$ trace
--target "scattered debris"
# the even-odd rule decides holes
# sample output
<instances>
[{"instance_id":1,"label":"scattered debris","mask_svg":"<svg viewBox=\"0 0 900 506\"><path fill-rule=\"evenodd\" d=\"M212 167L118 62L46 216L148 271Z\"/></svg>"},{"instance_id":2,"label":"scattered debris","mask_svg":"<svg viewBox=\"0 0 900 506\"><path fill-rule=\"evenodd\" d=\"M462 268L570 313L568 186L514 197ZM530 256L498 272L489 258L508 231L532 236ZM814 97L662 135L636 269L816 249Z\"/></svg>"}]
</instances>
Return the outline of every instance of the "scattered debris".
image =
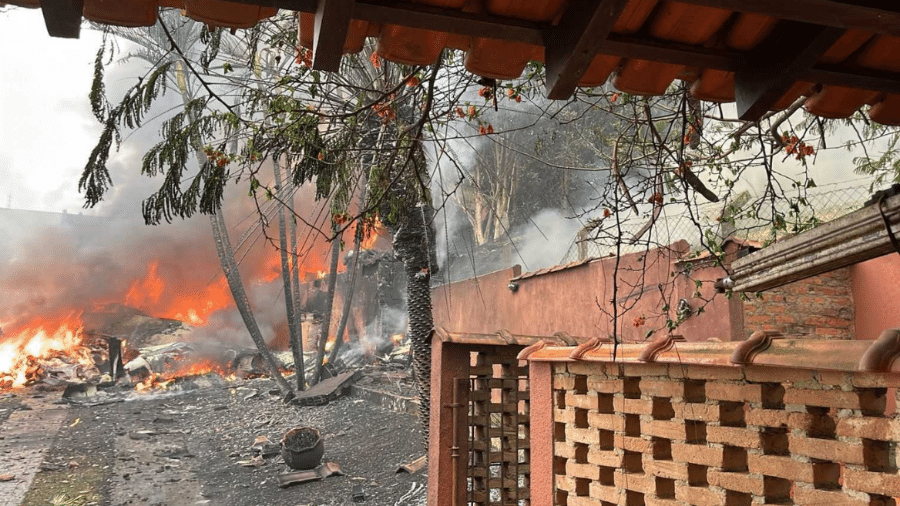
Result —
<instances>
[{"instance_id":1,"label":"scattered debris","mask_svg":"<svg viewBox=\"0 0 900 506\"><path fill-rule=\"evenodd\" d=\"M248 460L238 461L238 465L239 464L245 467L259 467L263 466L267 464L266 460L260 455L257 455Z\"/></svg>"},{"instance_id":2,"label":"scattered debris","mask_svg":"<svg viewBox=\"0 0 900 506\"><path fill-rule=\"evenodd\" d=\"M397 473L405 472L410 474L414 474L426 467L427 461L427 455L422 456L408 463L403 464L398 467Z\"/></svg>"},{"instance_id":3,"label":"scattered debris","mask_svg":"<svg viewBox=\"0 0 900 506\"><path fill-rule=\"evenodd\" d=\"M258 436L250 447L251 455L257 456L258 455L264 458L280 454L283 445L279 442L277 443L273 443L264 435L262 436Z\"/></svg>"},{"instance_id":4,"label":"scattered debris","mask_svg":"<svg viewBox=\"0 0 900 506\"><path fill-rule=\"evenodd\" d=\"M318 481L334 475L341 476L344 474L339 465L333 462L326 462L311 470L293 472L280 474L277 478L280 487L284 488L290 485L312 481Z\"/></svg>"},{"instance_id":5,"label":"scattered debris","mask_svg":"<svg viewBox=\"0 0 900 506\"><path fill-rule=\"evenodd\" d=\"M320 382L306 390L298 393L292 402L297 405L302 406L322 406L342 396L352 383L356 381L360 376L360 372L357 370L344 372Z\"/></svg>"},{"instance_id":6,"label":"scattered debris","mask_svg":"<svg viewBox=\"0 0 900 506\"><path fill-rule=\"evenodd\" d=\"M366 502L366 497L365 493L361 484L353 485L352 493L351 497L354 502Z\"/></svg>"}]
</instances>

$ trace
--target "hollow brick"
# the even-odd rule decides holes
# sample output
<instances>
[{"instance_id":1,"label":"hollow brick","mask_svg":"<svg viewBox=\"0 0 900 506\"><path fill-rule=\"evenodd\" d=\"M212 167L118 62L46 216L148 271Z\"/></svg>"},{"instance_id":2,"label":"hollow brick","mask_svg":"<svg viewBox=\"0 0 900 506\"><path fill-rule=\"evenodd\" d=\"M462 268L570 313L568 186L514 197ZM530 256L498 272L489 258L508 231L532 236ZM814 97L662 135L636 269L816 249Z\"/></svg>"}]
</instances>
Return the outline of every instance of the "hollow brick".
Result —
<instances>
[{"instance_id":1,"label":"hollow brick","mask_svg":"<svg viewBox=\"0 0 900 506\"><path fill-rule=\"evenodd\" d=\"M872 494L893 497L900 496L900 476L895 473L887 473L866 471L850 468L845 468L843 475L843 483L845 488L866 492Z\"/></svg>"},{"instance_id":2,"label":"hollow brick","mask_svg":"<svg viewBox=\"0 0 900 506\"><path fill-rule=\"evenodd\" d=\"M555 390L571 390L574 388L575 380L573 376L566 374L553 374L552 387Z\"/></svg>"},{"instance_id":3,"label":"hollow brick","mask_svg":"<svg viewBox=\"0 0 900 506\"><path fill-rule=\"evenodd\" d=\"M620 504L620 499L624 499L624 494L620 494L620 491L614 486L607 486L596 482L592 482L589 487L589 494L590 498L615 504Z\"/></svg>"},{"instance_id":4,"label":"hollow brick","mask_svg":"<svg viewBox=\"0 0 900 506\"><path fill-rule=\"evenodd\" d=\"M578 478L582 478L592 480L599 480L599 471L598 467L594 465L577 463L569 459L566 464L566 474L571 477Z\"/></svg>"},{"instance_id":5,"label":"hollow brick","mask_svg":"<svg viewBox=\"0 0 900 506\"><path fill-rule=\"evenodd\" d=\"M885 441L894 441L900 438L900 423L897 419L891 418L869 417L851 417L838 419L835 433L839 436L863 438Z\"/></svg>"},{"instance_id":6,"label":"hollow brick","mask_svg":"<svg viewBox=\"0 0 900 506\"><path fill-rule=\"evenodd\" d=\"M788 426L793 429L798 429L807 433L807 436L830 438L834 435L834 429L836 422L834 418L827 414L823 414L804 412L791 412L786 414L788 415Z\"/></svg>"},{"instance_id":7,"label":"hollow brick","mask_svg":"<svg viewBox=\"0 0 900 506\"><path fill-rule=\"evenodd\" d=\"M588 423L592 428L616 431L621 432L625 430L625 422L624 417L618 414L608 414L592 412L588 412Z\"/></svg>"},{"instance_id":8,"label":"hollow brick","mask_svg":"<svg viewBox=\"0 0 900 506\"><path fill-rule=\"evenodd\" d=\"M598 398L596 393L580 394L576 394L573 392L566 392L565 397L565 402L567 407L572 407L596 410L598 409Z\"/></svg>"},{"instance_id":9,"label":"hollow brick","mask_svg":"<svg viewBox=\"0 0 900 506\"><path fill-rule=\"evenodd\" d=\"M567 441L575 443L579 443L591 445L595 445L599 444L599 434L597 430L592 428L578 428L568 425L567 424L565 431Z\"/></svg>"},{"instance_id":10,"label":"hollow brick","mask_svg":"<svg viewBox=\"0 0 900 506\"><path fill-rule=\"evenodd\" d=\"M629 399L618 396L614 398L614 408L617 412L633 414L652 415L653 411L653 401L650 399Z\"/></svg>"},{"instance_id":11,"label":"hollow brick","mask_svg":"<svg viewBox=\"0 0 900 506\"><path fill-rule=\"evenodd\" d=\"M642 430L645 435L654 436L667 439L682 441L687 440L687 429L684 422L680 420L650 420L643 423Z\"/></svg>"},{"instance_id":12,"label":"hollow brick","mask_svg":"<svg viewBox=\"0 0 900 506\"><path fill-rule=\"evenodd\" d=\"M822 390L814 390L791 388L785 392L784 400L785 404L792 404L849 409L860 409L864 411L884 411L885 401L884 391L879 392L874 389L867 389L858 391Z\"/></svg>"},{"instance_id":13,"label":"hollow brick","mask_svg":"<svg viewBox=\"0 0 900 506\"><path fill-rule=\"evenodd\" d=\"M731 467L736 463L732 462L726 462L723 448L703 445L695 445L683 443L673 442L671 443L672 456L675 461L683 462L710 467Z\"/></svg>"},{"instance_id":14,"label":"hollow brick","mask_svg":"<svg viewBox=\"0 0 900 506\"><path fill-rule=\"evenodd\" d=\"M705 421L706 422L719 422L721 411L720 406L715 404L697 403L673 402L672 405L674 412L674 417L679 419Z\"/></svg>"},{"instance_id":15,"label":"hollow brick","mask_svg":"<svg viewBox=\"0 0 900 506\"><path fill-rule=\"evenodd\" d=\"M718 443L747 448L757 449L761 448L760 434L755 430L746 428L734 427L708 426L706 438L709 443Z\"/></svg>"},{"instance_id":16,"label":"hollow brick","mask_svg":"<svg viewBox=\"0 0 900 506\"><path fill-rule=\"evenodd\" d=\"M664 397L682 399L685 392L684 382L680 380L656 379L646 379L641 382L640 386L643 395L651 397Z\"/></svg>"},{"instance_id":17,"label":"hollow brick","mask_svg":"<svg viewBox=\"0 0 900 506\"><path fill-rule=\"evenodd\" d=\"M764 402L765 393L763 389L764 385L760 384L745 384L720 382L709 382L706 387L706 396L709 400L732 401L760 403Z\"/></svg>"},{"instance_id":18,"label":"hollow brick","mask_svg":"<svg viewBox=\"0 0 900 506\"><path fill-rule=\"evenodd\" d=\"M646 474L669 479L688 481L688 471L686 463L675 461L660 461L645 457L643 464L644 469Z\"/></svg>"},{"instance_id":19,"label":"hollow brick","mask_svg":"<svg viewBox=\"0 0 900 506\"><path fill-rule=\"evenodd\" d=\"M591 447L588 452L587 458L590 465L614 468L621 466L621 454L610 450L601 450L595 447Z\"/></svg>"},{"instance_id":20,"label":"hollow brick","mask_svg":"<svg viewBox=\"0 0 900 506\"><path fill-rule=\"evenodd\" d=\"M654 496L645 496L644 500L645 502L645 506L681 506L684 504L675 499L663 498L658 497Z\"/></svg>"},{"instance_id":21,"label":"hollow brick","mask_svg":"<svg viewBox=\"0 0 900 506\"><path fill-rule=\"evenodd\" d=\"M655 493L655 477L644 473L627 473L618 468L615 473L615 485L620 488L632 491L636 491L646 494L651 494Z\"/></svg>"},{"instance_id":22,"label":"hollow brick","mask_svg":"<svg viewBox=\"0 0 900 506\"><path fill-rule=\"evenodd\" d=\"M564 441L558 441L554 443L554 455L566 458L575 458L575 449L574 445Z\"/></svg>"},{"instance_id":23,"label":"hollow brick","mask_svg":"<svg viewBox=\"0 0 900 506\"><path fill-rule=\"evenodd\" d=\"M822 485L831 484L836 484L840 475L839 465L832 463L817 463L801 462L786 456L781 456L749 454L748 459L749 472L791 480L796 482L817 483Z\"/></svg>"},{"instance_id":24,"label":"hollow brick","mask_svg":"<svg viewBox=\"0 0 900 506\"><path fill-rule=\"evenodd\" d=\"M615 447L630 451L648 454L652 454L653 450L653 441L639 437L631 437L618 434L615 437Z\"/></svg>"},{"instance_id":25,"label":"hollow brick","mask_svg":"<svg viewBox=\"0 0 900 506\"><path fill-rule=\"evenodd\" d=\"M764 482L762 476L739 472L728 472L711 469L707 472L707 478L710 485L720 487L729 490L758 495L763 495L764 491Z\"/></svg>"},{"instance_id":26,"label":"hollow brick","mask_svg":"<svg viewBox=\"0 0 900 506\"><path fill-rule=\"evenodd\" d=\"M748 425L771 427L778 427L787 426L789 422L789 413L785 411L781 410L754 408L747 411L745 415L745 420Z\"/></svg>"},{"instance_id":27,"label":"hollow brick","mask_svg":"<svg viewBox=\"0 0 900 506\"><path fill-rule=\"evenodd\" d=\"M573 496L569 495L566 500L566 506L604 506L601 500L589 497L577 496Z\"/></svg>"},{"instance_id":28,"label":"hollow brick","mask_svg":"<svg viewBox=\"0 0 900 506\"><path fill-rule=\"evenodd\" d=\"M812 458L828 461L852 464L864 465L863 446L859 443L850 443L841 441L824 439L810 438L800 436L788 435L790 452L795 455L800 455Z\"/></svg>"},{"instance_id":29,"label":"hollow brick","mask_svg":"<svg viewBox=\"0 0 900 506\"><path fill-rule=\"evenodd\" d=\"M853 497L840 490L824 490L816 489L810 484L795 483L793 493L793 501L796 506L820 506L824 505L833 506L870 506L869 501Z\"/></svg>"},{"instance_id":30,"label":"hollow brick","mask_svg":"<svg viewBox=\"0 0 900 506\"><path fill-rule=\"evenodd\" d=\"M675 489L676 499L684 504L696 506L721 506L724 499L721 494L706 487L692 487L680 482L676 482Z\"/></svg>"},{"instance_id":31,"label":"hollow brick","mask_svg":"<svg viewBox=\"0 0 900 506\"><path fill-rule=\"evenodd\" d=\"M575 412L573 408L569 407L562 409L554 409L553 416L555 422L563 423L567 424L574 423L575 419Z\"/></svg>"},{"instance_id":32,"label":"hollow brick","mask_svg":"<svg viewBox=\"0 0 900 506\"><path fill-rule=\"evenodd\" d=\"M589 376L587 382L588 389L594 391L607 394L612 393L621 393L624 389L624 380L620 378L613 379L597 376Z\"/></svg>"}]
</instances>

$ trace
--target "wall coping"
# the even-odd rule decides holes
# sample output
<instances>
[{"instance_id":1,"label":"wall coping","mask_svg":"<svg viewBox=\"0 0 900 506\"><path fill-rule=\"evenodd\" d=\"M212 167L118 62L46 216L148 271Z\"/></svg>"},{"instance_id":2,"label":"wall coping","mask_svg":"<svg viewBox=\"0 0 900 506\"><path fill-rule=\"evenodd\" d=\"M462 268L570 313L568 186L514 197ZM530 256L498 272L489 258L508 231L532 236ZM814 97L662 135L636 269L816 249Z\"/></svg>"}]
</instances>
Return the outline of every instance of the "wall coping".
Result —
<instances>
[{"instance_id":1,"label":"wall coping","mask_svg":"<svg viewBox=\"0 0 900 506\"><path fill-rule=\"evenodd\" d=\"M545 362L596 362L600 363L698 365L731 367L766 366L795 369L810 369L824 371L860 372L877 373L897 383L900 378L900 329L885 330L876 341L847 341L808 339L781 339L779 335L765 332L755 332L748 340L739 342L683 342L672 336L666 336L648 343L616 345L608 340L594 339L577 346L559 344L548 340L536 342L521 352L518 358L522 360Z\"/></svg>"},{"instance_id":2,"label":"wall coping","mask_svg":"<svg viewBox=\"0 0 900 506\"><path fill-rule=\"evenodd\" d=\"M503 328L492 334L466 333L462 332L451 332L442 327L435 327L434 334L443 342L462 344L502 346L511 345L531 346L539 342L548 342L557 346L576 345L590 340L591 338L571 336L564 332L558 332L551 336L533 336L513 334Z\"/></svg>"}]
</instances>

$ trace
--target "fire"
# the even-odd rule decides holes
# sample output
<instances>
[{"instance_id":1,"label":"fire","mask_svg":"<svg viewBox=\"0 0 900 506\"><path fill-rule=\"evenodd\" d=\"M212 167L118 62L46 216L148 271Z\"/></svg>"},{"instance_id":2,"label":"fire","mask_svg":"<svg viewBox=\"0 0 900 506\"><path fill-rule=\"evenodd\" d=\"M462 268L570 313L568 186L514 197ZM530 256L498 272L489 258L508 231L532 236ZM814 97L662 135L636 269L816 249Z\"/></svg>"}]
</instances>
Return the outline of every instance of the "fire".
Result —
<instances>
[{"instance_id":1,"label":"fire","mask_svg":"<svg viewBox=\"0 0 900 506\"><path fill-rule=\"evenodd\" d=\"M125 304L145 311L156 317L176 319L197 326L204 325L212 313L233 304L227 280L223 277L199 290L191 290L185 293L167 283L160 274L160 261L154 261L149 265L146 277L133 282L125 298Z\"/></svg>"},{"instance_id":2,"label":"fire","mask_svg":"<svg viewBox=\"0 0 900 506\"><path fill-rule=\"evenodd\" d=\"M211 360L202 361L190 363L178 368L150 375L134 386L137 391L142 391L150 389L165 389L177 379L182 377L199 376L212 373L217 374L229 380L234 379L233 375L225 371L224 367L220 364Z\"/></svg>"},{"instance_id":3,"label":"fire","mask_svg":"<svg viewBox=\"0 0 900 506\"><path fill-rule=\"evenodd\" d=\"M378 239L384 232L384 227L380 220L376 218L371 229L366 231L366 235L361 243L361 249L370 249L374 248Z\"/></svg>"},{"instance_id":4,"label":"fire","mask_svg":"<svg viewBox=\"0 0 900 506\"><path fill-rule=\"evenodd\" d=\"M404 339L404 334L395 334L391 336L391 340L395 347L401 345Z\"/></svg>"},{"instance_id":5,"label":"fire","mask_svg":"<svg viewBox=\"0 0 900 506\"><path fill-rule=\"evenodd\" d=\"M50 320L18 326L10 336L4 333L0 345L0 388L20 387L39 378L43 371L38 361L62 355L70 357L72 362L92 367L93 361L88 348L82 345L82 326L80 314L73 313L56 320Z\"/></svg>"}]
</instances>

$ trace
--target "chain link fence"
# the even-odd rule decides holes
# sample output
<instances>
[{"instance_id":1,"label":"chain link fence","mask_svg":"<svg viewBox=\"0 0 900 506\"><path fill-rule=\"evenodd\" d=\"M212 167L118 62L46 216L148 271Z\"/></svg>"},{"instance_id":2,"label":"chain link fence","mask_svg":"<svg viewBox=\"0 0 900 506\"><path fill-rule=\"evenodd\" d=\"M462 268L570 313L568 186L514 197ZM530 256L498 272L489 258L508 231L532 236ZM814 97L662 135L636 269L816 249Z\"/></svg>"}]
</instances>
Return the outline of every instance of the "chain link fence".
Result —
<instances>
[{"instance_id":1,"label":"chain link fence","mask_svg":"<svg viewBox=\"0 0 900 506\"><path fill-rule=\"evenodd\" d=\"M785 189L787 196L774 199L746 194L739 195L729 202L707 203L689 207L682 204L665 205L657 220L641 234L651 221L649 204L639 217L630 212L620 213L621 221L617 224L615 215L590 220L573 241L561 263L567 263L590 257L600 257L641 251L651 247L668 245L680 240L686 240L693 250L701 250L711 239L720 240L732 236L763 243L797 232L815 223L828 222L858 209L870 198L874 190L870 188L872 180L867 178L806 189L802 191ZM784 220L784 228L776 232L773 225L778 220Z\"/></svg>"}]
</instances>

